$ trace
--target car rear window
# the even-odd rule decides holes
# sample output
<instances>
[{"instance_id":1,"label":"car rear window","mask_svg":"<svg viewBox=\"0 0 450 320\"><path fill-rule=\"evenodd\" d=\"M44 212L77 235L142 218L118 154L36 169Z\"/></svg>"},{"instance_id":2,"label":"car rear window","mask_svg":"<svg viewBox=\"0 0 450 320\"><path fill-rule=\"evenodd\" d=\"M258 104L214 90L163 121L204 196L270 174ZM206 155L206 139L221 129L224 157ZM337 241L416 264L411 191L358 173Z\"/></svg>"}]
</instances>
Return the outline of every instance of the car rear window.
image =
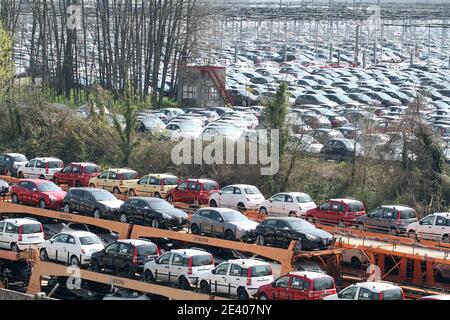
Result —
<instances>
[{"instance_id":1,"label":"car rear window","mask_svg":"<svg viewBox=\"0 0 450 320\"><path fill-rule=\"evenodd\" d=\"M332 289L336 288L335 287L333 279L330 277L320 277L322 278L318 278L314 279L313 286L313 290L318 291Z\"/></svg>"},{"instance_id":2,"label":"car rear window","mask_svg":"<svg viewBox=\"0 0 450 320\"><path fill-rule=\"evenodd\" d=\"M98 237L90 236L86 236L84 237L80 237L80 243L83 245L87 245L100 244L101 242L99 238Z\"/></svg>"},{"instance_id":3,"label":"car rear window","mask_svg":"<svg viewBox=\"0 0 450 320\"><path fill-rule=\"evenodd\" d=\"M125 172L121 174L122 180L129 180L138 179L138 176L136 172Z\"/></svg>"},{"instance_id":4,"label":"car rear window","mask_svg":"<svg viewBox=\"0 0 450 320\"><path fill-rule=\"evenodd\" d=\"M403 219L412 219L416 218L416 211L412 209L407 209L400 211L400 218Z\"/></svg>"},{"instance_id":5,"label":"car rear window","mask_svg":"<svg viewBox=\"0 0 450 320\"><path fill-rule=\"evenodd\" d=\"M362 211L364 210L364 206L362 202L357 201L355 202L351 202L348 204L350 213L351 212L355 212Z\"/></svg>"},{"instance_id":6,"label":"car rear window","mask_svg":"<svg viewBox=\"0 0 450 320\"><path fill-rule=\"evenodd\" d=\"M37 224L28 224L22 225L22 234L29 234L40 233L41 231L41 224L35 223Z\"/></svg>"},{"instance_id":7,"label":"car rear window","mask_svg":"<svg viewBox=\"0 0 450 320\"><path fill-rule=\"evenodd\" d=\"M50 161L48 162L47 162L46 166L48 166L48 168L62 168L63 166L63 162L61 161Z\"/></svg>"},{"instance_id":8,"label":"car rear window","mask_svg":"<svg viewBox=\"0 0 450 320\"><path fill-rule=\"evenodd\" d=\"M403 300L403 294L401 289L387 289L389 290L384 290L382 296L382 300Z\"/></svg>"},{"instance_id":9,"label":"car rear window","mask_svg":"<svg viewBox=\"0 0 450 320\"><path fill-rule=\"evenodd\" d=\"M176 177L168 177L163 179L163 183L166 185L177 185L178 183L178 178Z\"/></svg>"},{"instance_id":10,"label":"car rear window","mask_svg":"<svg viewBox=\"0 0 450 320\"><path fill-rule=\"evenodd\" d=\"M145 245L141 245L137 246L138 250L138 254L139 256L143 256L156 255L157 253L157 246L154 244L143 244Z\"/></svg>"},{"instance_id":11,"label":"car rear window","mask_svg":"<svg viewBox=\"0 0 450 320\"><path fill-rule=\"evenodd\" d=\"M100 168L97 166L86 166L85 168L85 172L88 173L98 173L100 172Z\"/></svg>"},{"instance_id":12,"label":"car rear window","mask_svg":"<svg viewBox=\"0 0 450 320\"><path fill-rule=\"evenodd\" d=\"M255 266L251 267L251 276L254 277L261 277L268 276L272 275L272 270L270 266L271 265L257 265L259 266Z\"/></svg>"},{"instance_id":13,"label":"car rear window","mask_svg":"<svg viewBox=\"0 0 450 320\"><path fill-rule=\"evenodd\" d=\"M205 182L203 185L203 189L208 191L211 190L218 190L219 188L219 187L217 183L209 182Z\"/></svg>"},{"instance_id":14,"label":"car rear window","mask_svg":"<svg viewBox=\"0 0 450 320\"><path fill-rule=\"evenodd\" d=\"M197 267L207 265L213 265L213 260L212 255L197 255L192 257L192 265L193 267Z\"/></svg>"}]
</instances>

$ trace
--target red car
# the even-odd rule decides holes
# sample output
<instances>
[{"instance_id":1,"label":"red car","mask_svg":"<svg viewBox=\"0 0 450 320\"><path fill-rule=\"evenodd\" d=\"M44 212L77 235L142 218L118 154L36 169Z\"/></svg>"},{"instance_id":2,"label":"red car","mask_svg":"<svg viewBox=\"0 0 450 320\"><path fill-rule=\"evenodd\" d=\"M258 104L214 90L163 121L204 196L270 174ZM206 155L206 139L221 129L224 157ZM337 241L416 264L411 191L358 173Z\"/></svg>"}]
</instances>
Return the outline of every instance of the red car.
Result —
<instances>
[{"instance_id":1,"label":"red car","mask_svg":"<svg viewBox=\"0 0 450 320\"><path fill-rule=\"evenodd\" d=\"M308 221L318 221L319 223L330 224L337 224L340 226L345 226L354 225L358 217L366 214L364 205L361 201L350 199L331 199L318 207L313 209L308 210L305 215Z\"/></svg>"},{"instance_id":2,"label":"red car","mask_svg":"<svg viewBox=\"0 0 450 320\"><path fill-rule=\"evenodd\" d=\"M204 204L208 204L210 193L220 190L219 184L215 181L206 179L187 179L179 184L178 186L168 191L166 198L168 202L172 203L177 202L181 202L190 204L192 203L200 205Z\"/></svg>"},{"instance_id":3,"label":"red car","mask_svg":"<svg viewBox=\"0 0 450 320\"><path fill-rule=\"evenodd\" d=\"M329 295L336 294L336 289L334 280L332 277L325 274L314 272L308 272L291 272L288 274L279 278L270 284L260 286L256 295L259 300L320 300Z\"/></svg>"},{"instance_id":4,"label":"red car","mask_svg":"<svg viewBox=\"0 0 450 320\"><path fill-rule=\"evenodd\" d=\"M53 182L57 184L66 184L70 187L87 187L91 178L97 176L101 173L101 169L98 165L90 163L71 163L63 168L60 172L56 172L53 178Z\"/></svg>"},{"instance_id":5,"label":"red car","mask_svg":"<svg viewBox=\"0 0 450 320\"><path fill-rule=\"evenodd\" d=\"M11 198L13 203L22 204L21 203L40 207L41 208L46 208L57 209L61 208L66 192L52 182L50 181L39 179L21 179L17 184L12 186L10 189Z\"/></svg>"}]
</instances>

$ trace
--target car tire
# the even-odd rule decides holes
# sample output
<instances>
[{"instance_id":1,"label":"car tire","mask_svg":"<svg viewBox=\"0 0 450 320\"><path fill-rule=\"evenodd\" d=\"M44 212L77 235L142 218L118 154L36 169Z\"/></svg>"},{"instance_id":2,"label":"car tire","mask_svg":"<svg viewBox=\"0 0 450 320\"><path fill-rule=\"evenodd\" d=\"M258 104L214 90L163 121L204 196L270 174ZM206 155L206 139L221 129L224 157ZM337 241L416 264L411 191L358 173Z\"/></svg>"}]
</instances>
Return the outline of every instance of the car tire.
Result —
<instances>
[{"instance_id":1,"label":"car tire","mask_svg":"<svg viewBox=\"0 0 450 320\"><path fill-rule=\"evenodd\" d=\"M443 235L442 240L443 243L450 243L450 240L449 235Z\"/></svg>"},{"instance_id":2,"label":"car tire","mask_svg":"<svg viewBox=\"0 0 450 320\"><path fill-rule=\"evenodd\" d=\"M231 241L236 240L236 236L234 232L233 231L228 229L228 230L225 231L224 238L227 240Z\"/></svg>"},{"instance_id":3,"label":"car tire","mask_svg":"<svg viewBox=\"0 0 450 320\"><path fill-rule=\"evenodd\" d=\"M268 212L266 208L265 207L261 207L260 209L260 213L264 215L268 215Z\"/></svg>"},{"instance_id":4,"label":"car tire","mask_svg":"<svg viewBox=\"0 0 450 320\"><path fill-rule=\"evenodd\" d=\"M11 195L11 199L13 204L20 204L19 197L18 199L17 193L16 195L15 193Z\"/></svg>"},{"instance_id":5,"label":"car tire","mask_svg":"<svg viewBox=\"0 0 450 320\"><path fill-rule=\"evenodd\" d=\"M268 298L266 294L262 293L259 295L258 296L258 300L268 300Z\"/></svg>"},{"instance_id":6,"label":"car tire","mask_svg":"<svg viewBox=\"0 0 450 320\"><path fill-rule=\"evenodd\" d=\"M189 281L185 278L187 277L181 276L179 279L179 287L184 290L189 290L191 287Z\"/></svg>"},{"instance_id":7,"label":"car tire","mask_svg":"<svg viewBox=\"0 0 450 320\"><path fill-rule=\"evenodd\" d=\"M64 214L65 213L70 213L73 211L70 209L70 205L67 203L65 203L63 207Z\"/></svg>"},{"instance_id":8,"label":"car tire","mask_svg":"<svg viewBox=\"0 0 450 320\"><path fill-rule=\"evenodd\" d=\"M40 260L43 261L47 261L49 260L47 251L45 250L47 249L42 249L40 252Z\"/></svg>"},{"instance_id":9,"label":"car tire","mask_svg":"<svg viewBox=\"0 0 450 320\"><path fill-rule=\"evenodd\" d=\"M240 202L240 203L237 204L237 207L238 211L245 212L246 210L245 206L244 204Z\"/></svg>"},{"instance_id":10,"label":"car tire","mask_svg":"<svg viewBox=\"0 0 450 320\"><path fill-rule=\"evenodd\" d=\"M153 275L152 271L148 270L145 270L144 275L144 282L150 283L154 283L155 281L154 275Z\"/></svg>"},{"instance_id":11,"label":"car tire","mask_svg":"<svg viewBox=\"0 0 450 320\"><path fill-rule=\"evenodd\" d=\"M264 246L266 243L265 239L263 235L259 234L256 238L256 244L262 246Z\"/></svg>"},{"instance_id":12,"label":"car tire","mask_svg":"<svg viewBox=\"0 0 450 320\"><path fill-rule=\"evenodd\" d=\"M154 228L160 228L160 223L158 219L157 218L153 218L151 222L151 227Z\"/></svg>"},{"instance_id":13,"label":"car tire","mask_svg":"<svg viewBox=\"0 0 450 320\"><path fill-rule=\"evenodd\" d=\"M114 187L113 190L113 194L121 194L120 189L118 187Z\"/></svg>"},{"instance_id":14,"label":"car tire","mask_svg":"<svg viewBox=\"0 0 450 320\"><path fill-rule=\"evenodd\" d=\"M248 300L249 298L249 296L246 290L247 289L240 287L242 288L238 288L237 293L239 301L240 300Z\"/></svg>"},{"instance_id":15,"label":"car tire","mask_svg":"<svg viewBox=\"0 0 450 320\"><path fill-rule=\"evenodd\" d=\"M167 197L167 201L172 204L173 204L174 200L172 195L168 195Z\"/></svg>"},{"instance_id":16,"label":"car tire","mask_svg":"<svg viewBox=\"0 0 450 320\"><path fill-rule=\"evenodd\" d=\"M128 222L127 215L124 213L123 212L120 216L120 222L125 223L127 223Z\"/></svg>"},{"instance_id":17,"label":"car tire","mask_svg":"<svg viewBox=\"0 0 450 320\"><path fill-rule=\"evenodd\" d=\"M288 217L297 217L296 213L294 211L290 211L292 212L289 212Z\"/></svg>"},{"instance_id":18,"label":"car tire","mask_svg":"<svg viewBox=\"0 0 450 320\"><path fill-rule=\"evenodd\" d=\"M211 292L210 284L206 281L204 280L202 281L201 282L199 288L200 292L204 294L210 294Z\"/></svg>"},{"instance_id":19,"label":"car tire","mask_svg":"<svg viewBox=\"0 0 450 320\"><path fill-rule=\"evenodd\" d=\"M20 251L18 245L16 243L12 243L10 247L12 249L10 250L14 252L18 252Z\"/></svg>"},{"instance_id":20,"label":"car tire","mask_svg":"<svg viewBox=\"0 0 450 320\"><path fill-rule=\"evenodd\" d=\"M90 186L88 187L92 188L96 188L96 185L92 183L88 185Z\"/></svg>"},{"instance_id":21,"label":"car tire","mask_svg":"<svg viewBox=\"0 0 450 320\"><path fill-rule=\"evenodd\" d=\"M408 238L413 239L417 241L418 239L416 232L412 230L408 231Z\"/></svg>"},{"instance_id":22,"label":"car tire","mask_svg":"<svg viewBox=\"0 0 450 320\"><path fill-rule=\"evenodd\" d=\"M434 275L435 273L434 279L435 277L435 281L440 282L444 281L443 280L443 277L441 271L439 270L435 270Z\"/></svg>"},{"instance_id":23,"label":"car tire","mask_svg":"<svg viewBox=\"0 0 450 320\"><path fill-rule=\"evenodd\" d=\"M79 260L76 256L72 256L70 259L70 266L78 267L80 265L80 261Z\"/></svg>"},{"instance_id":24,"label":"car tire","mask_svg":"<svg viewBox=\"0 0 450 320\"><path fill-rule=\"evenodd\" d=\"M155 193L154 196L156 198L162 199L162 198L160 194L161 193Z\"/></svg>"},{"instance_id":25,"label":"car tire","mask_svg":"<svg viewBox=\"0 0 450 320\"><path fill-rule=\"evenodd\" d=\"M46 209L46 205L45 200L41 199L40 199L38 205L39 208L42 209Z\"/></svg>"},{"instance_id":26,"label":"car tire","mask_svg":"<svg viewBox=\"0 0 450 320\"><path fill-rule=\"evenodd\" d=\"M128 195L131 197L135 197L136 195L136 193L134 189L130 189L128 192Z\"/></svg>"},{"instance_id":27,"label":"car tire","mask_svg":"<svg viewBox=\"0 0 450 320\"><path fill-rule=\"evenodd\" d=\"M19 178L23 179L24 177L24 176L23 172L19 172L18 174L18 178Z\"/></svg>"},{"instance_id":28,"label":"car tire","mask_svg":"<svg viewBox=\"0 0 450 320\"><path fill-rule=\"evenodd\" d=\"M39 178L39 179L44 180L46 180L46 177L44 175L40 175Z\"/></svg>"},{"instance_id":29,"label":"car tire","mask_svg":"<svg viewBox=\"0 0 450 320\"><path fill-rule=\"evenodd\" d=\"M93 217L99 219L101 218L101 214L99 210L100 209L95 209L93 213Z\"/></svg>"},{"instance_id":30,"label":"car tire","mask_svg":"<svg viewBox=\"0 0 450 320\"><path fill-rule=\"evenodd\" d=\"M217 204L215 200L211 200L210 203L210 207L217 207Z\"/></svg>"},{"instance_id":31,"label":"car tire","mask_svg":"<svg viewBox=\"0 0 450 320\"><path fill-rule=\"evenodd\" d=\"M101 271L101 267L99 261L97 259L93 259L91 262L91 267L90 269L94 272L99 272Z\"/></svg>"},{"instance_id":32,"label":"car tire","mask_svg":"<svg viewBox=\"0 0 450 320\"><path fill-rule=\"evenodd\" d=\"M200 233L200 229L198 225L194 223L194 225L193 223L190 227L191 231L191 233L196 235L200 235L201 231Z\"/></svg>"}]
</instances>

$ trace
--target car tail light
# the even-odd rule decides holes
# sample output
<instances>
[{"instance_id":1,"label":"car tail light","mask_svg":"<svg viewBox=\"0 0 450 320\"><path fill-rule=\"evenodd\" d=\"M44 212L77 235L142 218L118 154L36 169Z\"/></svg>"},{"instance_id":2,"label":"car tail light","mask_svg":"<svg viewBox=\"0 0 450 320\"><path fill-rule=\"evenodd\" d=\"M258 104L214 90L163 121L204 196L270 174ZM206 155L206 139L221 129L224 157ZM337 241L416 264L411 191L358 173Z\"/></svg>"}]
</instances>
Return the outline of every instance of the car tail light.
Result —
<instances>
[{"instance_id":1,"label":"car tail light","mask_svg":"<svg viewBox=\"0 0 450 320\"><path fill-rule=\"evenodd\" d=\"M49 164L47 161L45 168L45 173L48 174L49 172Z\"/></svg>"},{"instance_id":2,"label":"car tail light","mask_svg":"<svg viewBox=\"0 0 450 320\"><path fill-rule=\"evenodd\" d=\"M192 258L191 256L188 260L188 275L192 275L193 272L192 267Z\"/></svg>"},{"instance_id":3,"label":"car tail light","mask_svg":"<svg viewBox=\"0 0 450 320\"><path fill-rule=\"evenodd\" d=\"M160 251L158 246L156 246L156 255L159 256L160 255Z\"/></svg>"},{"instance_id":4,"label":"car tail light","mask_svg":"<svg viewBox=\"0 0 450 320\"><path fill-rule=\"evenodd\" d=\"M21 226L23 225L19 226L19 232L18 241L22 241L23 237L22 236L23 230L23 226Z\"/></svg>"},{"instance_id":5,"label":"car tail light","mask_svg":"<svg viewBox=\"0 0 450 320\"><path fill-rule=\"evenodd\" d=\"M138 262L138 249L136 245L134 248L133 260L132 261L133 264L137 264Z\"/></svg>"},{"instance_id":6,"label":"car tail light","mask_svg":"<svg viewBox=\"0 0 450 320\"><path fill-rule=\"evenodd\" d=\"M245 284L250 285L252 284L252 268L250 268L252 267L248 268L247 281L247 283Z\"/></svg>"},{"instance_id":7,"label":"car tail light","mask_svg":"<svg viewBox=\"0 0 450 320\"><path fill-rule=\"evenodd\" d=\"M160 180L162 181L161 184L161 191L164 191L164 179Z\"/></svg>"}]
</instances>

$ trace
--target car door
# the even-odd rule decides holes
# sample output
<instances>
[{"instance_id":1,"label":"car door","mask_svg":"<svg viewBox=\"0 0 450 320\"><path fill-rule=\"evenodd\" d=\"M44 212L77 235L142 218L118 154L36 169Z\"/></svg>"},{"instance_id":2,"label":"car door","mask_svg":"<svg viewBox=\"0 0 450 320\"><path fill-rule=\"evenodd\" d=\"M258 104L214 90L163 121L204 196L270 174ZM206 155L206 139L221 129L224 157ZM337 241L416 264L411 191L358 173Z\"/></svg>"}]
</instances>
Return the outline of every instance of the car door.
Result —
<instances>
[{"instance_id":1,"label":"car door","mask_svg":"<svg viewBox=\"0 0 450 320\"><path fill-rule=\"evenodd\" d=\"M89 215L94 211L96 202L94 197L91 192L87 191L84 191L83 198L81 202L80 208L80 212L82 212L85 214Z\"/></svg>"},{"instance_id":2,"label":"car door","mask_svg":"<svg viewBox=\"0 0 450 320\"><path fill-rule=\"evenodd\" d=\"M328 224L332 224L339 220L340 208L340 204L339 202L331 201L329 203L330 205L328 210L324 211L323 212L323 223Z\"/></svg>"},{"instance_id":3,"label":"car door","mask_svg":"<svg viewBox=\"0 0 450 320\"><path fill-rule=\"evenodd\" d=\"M200 211L199 214L201 221L198 223L200 224L199 227L201 232L204 233L210 234L213 233L213 221L211 217L212 213L212 211L208 209L207 209Z\"/></svg>"},{"instance_id":4,"label":"car door","mask_svg":"<svg viewBox=\"0 0 450 320\"><path fill-rule=\"evenodd\" d=\"M71 192L71 195L69 199L69 205L72 210L78 212L83 213L84 211L83 212L84 209L82 204L85 191L84 191L80 189L76 190L72 190Z\"/></svg>"},{"instance_id":5,"label":"car door","mask_svg":"<svg viewBox=\"0 0 450 320\"><path fill-rule=\"evenodd\" d=\"M225 206L231 207L233 204L233 199L234 187L224 187L219 193L218 201L217 205L220 207L227 207Z\"/></svg>"},{"instance_id":6,"label":"car door","mask_svg":"<svg viewBox=\"0 0 450 320\"><path fill-rule=\"evenodd\" d=\"M56 181L60 184L67 184L71 185L70 182L71 180L72 182L72 172L73 168L72 165L68 165L62 170L62 174L58 175L58 181Z\"/></svg>"},{"instance_id":7,"label":"car door","mask_svg":"<svg viewBox=\"0 0 450 320\"><path fill-rule=\"evenodd\" d=\"M221 264L215 268L211 274L211 281L210 285L211 287L211 291L219 293L228 293L228 282L227 280L228 272L231 264L226 262Z\"/></svg>"},{"instance_id":8,"label":"car door","mask_svg":"<svg viewBox=\"0 0 450 320\"><path fill-rule=\"evenodd\" d=\"M96 180L96 187L99 188L105 189L107 187L108 177L110 172L109 171L105 171L98 176Z\"/></svg>"},{"instance_id":9,"label":"car door","mask_svg":"<svg viewBox=\"0 0 450 320\"><path fill-rule=\"evenodd\" d=\"M116 265L115 260L116 262L116 256L119 250L119 247L120 243L116 242L107 246L103 254L101 254L101 259L100 264L104 266L107 269L112 270L116 270Z\"/></svg>"},{"instance_id":10,"label":"car door","mask_svg":"<svg viewBox=\"0 0 450 320\"><path fill-rule=\"evenodd\" d=\"M32 205L36 205L39 203L40 197L39 191L36 184L33 182L28 182L27 188L28 190L27 195L28 193L29 199L28 203L29 203Z\"/></svg>"},{"instance_id":11,"label":"car door","mask_svg":"<svg viewBox=\"0 0 450 320\"><path fill-rule=\"evenodd\" d=\"M277 242L285 245L289 245L291 238L291 229L287 223L285 221L281 220L277 220L275 234L275 238Z\"/></svg>"},{"instance_id":12,"label":"car door","mask_svg":"<svg viewBox=\"0 0 450 320\"><path fill-rule=\"evenodd\" d=\"M173 253L171 262L170 275L170 282L172 283L176 283L179 277L184 274L185 268L185 263L187 267L187 262L185 258L181 255L176 253Z\"/></svg>"},{"instance_id":13,"label":"car door","mask_svg":"<svg viewBox=\"0 0 450 320\"><path fill-rule=\"evenodd\" d=\"M148 180L148 183L146 187L147 189L147 196L154 196L155 192L159 191L160 179L156 178L158 177L150 176Z\"/></svg>"},{"instance_id":14,"label":"car door","mask_svg":"<svg viewBox=\"0 0 450 320\"><path fill-rule=\"evenodd\" d=\"M227 294L229 291L229 294L233 295L237 295L237 288L241 287L245 287L246 285L248 273L248 269L234 263L231 263L229 272L228 277L228 286Z\"/></svg>"},{"instance_id":15,"label":"car door","mask_svg":"<svg viewBox=\"0 0 450 320\"><path fill-rule=\"evenodd\" d=\"M396 225L397 217L397 211L391 208L384 208L383 210L383 214L381 220L380 226L382 231L385 232L389 232L391 227Z\"/></svg>"},{"instance_id":16,"label":"car door","mask_svg":"<svg viewBox=\"0 0 450 320\"><path fill-rule=\"evenodd\" d=\"M201 190L201 186L200 183L194 181L189 183L187 189L185 193L185 203L197 203L200 190Z\"/></svg>"},{"instance_id":17,"label":"car door","mask_svg":"<svg viewBox=\"0 0 450 320\"><path fill-rule=\"evenodd\" d=\"M283 214L283 208L284 204L285 196L284 194L277 194L273 196L269 202L269 211L270 213L279 214Z\"/></svg>"},{"instance_id":18,"label":"car door","mask_svg":"<svg viewBox=\"0 0 450 320\"><path fill-rule=\"evenodd\" d=\"M155 269L154 276L157 281L168 281L168 277L170 270L170 264L172 256L172 252L169 252L164 254L157 259L158 263L155 263Z\"/></svg>"},{"instance_id":19,"label":"car door","mask_svg":"<svg viewBox=\"0 0 450 320\"><path fill-rule=\"evenodd\" d=\"M128 266L130 266L132 262L134 251L134 246L128 243L120 243L119 249L115 257L114 264L117 269L122 270Z\"/></svg>"},{"instance_id":20,"label":"car door","mask_svg":"<svg viewBox=\"0 0 450 320\"><path fill-rule=\"evenodd\" d=\"M187 182L183 182L177 186L176 190L172 193L173 195L173 201L175 202L179 202L188 203L188 196L189 192L188 189L188 185L191 183L186 181Z\"/></svg>"},{"instance_id":21,"label":"car door","mask_svg":"<svg viewBox=\"0 0 450 320\"><path fill-rule=\"evenodd\" d=\"M222 216L219 212L215 210L211 210L210 218L210 222L212 227L212 233L216 235L223 236L225 232L224 227L224 220Z\"/></svg>"},{"instance_id":22,"label":"car door","mask_svg":"<svg viewBox=\"0 0 450 320\"><path fill-rule=\"evenodd\" d=\"M434 228L434 224L436 216L434 215L430 215L420 220L420 221L416 231L416 235L420 238L423 239L427 239L434 240L435 238L434 233L433 235Z\"/></svg>"},{"instance_id":23,"label":"car door","mask_svg":"<svg viewBox=\"0 0 450 320\"><path fill-rule=\"evenodd\" d=\"M138 208L139 200L137 199L129 199L127 202L127 212L129 221L132 221L133 223L142 225L144 221L144 217L140 214L139 215Z\"/></svg>"},{"instance_id":24,"label":"car door","mask_svg":"<svg viewBox=\"0 0 450 320\"><path fill-rule=\"evenodd\" d=\"M264 221L263 222L261 225L262 230L262 234L266 240L267 241L271 242L275 242L276 240L276 229L277 221L279 220L273 219L269 219Z\"/></svg>"},{"instance_id":25,"label":"car door","mask_svg":"<svg viewBox=\"0 0 450 320\"><path fill-rule=\"evenodd\" d=\"M3 236L3 244L5 248L10 249L12 243L17 242L17 237L18 229L17 232L15 226L11 223L10 222L6 222L4 229Z\"/></svg>"},{"instance_id":26,"label":"car door","mask_svg":"<svg viewBox=\"0 0 450 320\"><path fill-rule=\"evenodd\" d=\"M37 160L32 160L28 162L23 169L23 174L24 178L30 178L34 177L34 168L36 161Z\"/></svg>"},{"instance_id":27,"label":"car door","mask_svg":"<svg viewBox=\"0 0 450 320\"><path fill-rule=\"evenodd\" d=\"M103 185L104 183L103 189L113 192L114 186L119 183L120 178L120 174L117 174L119 173L113 171L109 171L108 177L106 180L102 180Z\"/></svg>"},{"instance_id":28,"label":"car door","mask_svg":"<svg viewBox=\"0 0 450 320\"><path fill-rule=\"evenodd\" d=\"M60 234L56 236L50 246L46 249L49 258L58 261L68 262L67 253L67 242L69 235L64 233L65 234Z\"/></svg>"},{"instance_id":29,"label":"car door","mask_svg":"<svg viewBox=\"0 0 450 320\"><path fill-rule=\"evenodd\" d=\"M40 160L36 160L35 165L32 172L32 176L29 177L32 178L38 178L42 175L46 175L45 174L46 163Z\"/></svg>"},{"instance_id":30,"label":"car door","mask_svg":"<svg viewBox=\"0 0 450 320\"><path fill-rule=\"evenodd\" d=\"M151 191L151 187L149 184L149 176L147 175L143 177L137 182L135 192L137 196L150 196L152 195Z\"/></svg>"},{"instance_id":31,"label":"car door","mask_svg":"<svg viewBox=\"0 0 450 320\"><path fill-rule=\"evenodd\" d=\"M450 234L450 219L446 219L445 217L441 216L436 216L435 222L434 225L433 232L436 236L436 241L441 241L443 240L443 236L446 235Z\"/></svg>"},{"instance_id":32,"label":"car door","mask_svg":"<svg viewBox=\"0 0 450 320\"><path fill-rule=\"evenodd\" d=\"M368 228L369 232L370 230L379 229L382 225L382 218L384 209L380 207L381 208L377 208L368 214L365 223Z\"/></svg>"},{"instance_id":33,"label":"car door","mask_svg":"<svg viewBox=\"0 0 450 320\"><path fill-rule=\"evenodd\" d=\"M274 285L271 294L273 295L267 298L277 300L286 300L288 299L289 291L290 275L286 275L281 277L274 281Z\"/></svg>"},{"instance_id":34,"label":"car door","mask_svg":"<svg viewBox=\"0 0 450 320\"><path fill-rule=\"evenodd\" d=\"M1 222L0 223L0 247L3 248L7 248L7 242L5 240L5 235L4 230L6 223L5 221Z\"/></svg>"},{"instance_id":35,"label":"car door","mask_svg":"<svg viewBox=\"0 0 450 320\"><path fill-rule=\"evenodd\" d=\"M309 300L310 281L309 279L299 276L292 276L290 285L290 289L291 295L288 299L299 300Z\"/></svg>"},{"instance_id":36,"label":"car door","mask_svg":"<svg viewBox=\"0 0 450 320\"><path fill-rule=\"evenodd\" d=\"M290 212L294 212L295 214L298 210L299 212L299 206L297 202L296 201L295 202L293 197L289 195L285 195L285 198L283 204L282 213L286 215L289 215Z\"/></svg>"},{"instance_id":37,"label":"car door","mask_svg":"<svg viewBox=\"0 0 450 320\"><path fill-rule=\"evenodd\" d=\"M358 296L359 287L355 285L353 285L345 289L340 292L340 299L345 300L357 300Z\"/></svg>"},{"instance_id":38,"label":"car door","mask_svg":"<svg viewBox=\"0 0 450 320\"><path fill-rule=\"evenodd\" d=\"M77 242L74 236L72 235L68 235L67 241L63 250L63 252L65 248L65 256L63 260L61 261L64 261L68 263L70 262L70 257L73 255L77 256L79 260L80 259L81 249L80 245Z\"/></svg>"},{"instance_id":39,"label":"car door","mask_svg":"<svg viewBox=\"0 0 450 320\"><path fill-rule=\"evenodd\" d=\"M30 194L29 182L27 181L22 181L18 184L20 191L17 195L20 202L26 203L30 203L31 199Z\"/></svg>"},{"instance_id":40,"label":"car door","mask_svg":"<svg viewBox=\"0 0 450 320\"><path fill-rule=\"evenodd\" d=\"M0 155L0 175L6 175L7 168L6 161L6 157L8 156L4 155Z\"/></svg>"},{"instance_id":41,"label":"car door","mask_svg":"<svg viewBox=\"0 0 450 320\"><path fill-rule=\"evenodd\" d=\"M330 202L326 202L321 205L320 205L316 211L314 218L320 223L324 223L328 222L324 219L327 219L329 209L330 211L331 209L331 204Z\"/></svg>"}]
</instances>

